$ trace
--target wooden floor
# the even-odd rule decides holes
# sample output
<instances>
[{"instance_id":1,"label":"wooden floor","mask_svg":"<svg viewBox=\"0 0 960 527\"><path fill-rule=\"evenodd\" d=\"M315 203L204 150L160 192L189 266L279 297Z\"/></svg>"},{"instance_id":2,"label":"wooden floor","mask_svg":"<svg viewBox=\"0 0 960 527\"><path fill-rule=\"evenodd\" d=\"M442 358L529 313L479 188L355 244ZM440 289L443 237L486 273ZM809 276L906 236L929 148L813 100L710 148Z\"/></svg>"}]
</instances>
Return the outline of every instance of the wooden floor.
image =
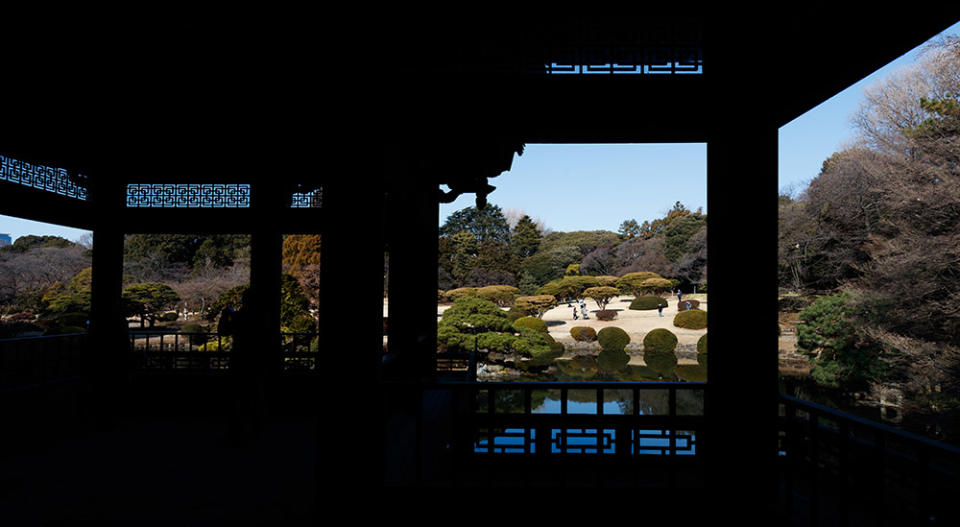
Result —
<instances>
[{"instance_id":1,"label":"wooden floor","mask_svg":"<svg viewBox=\"0 0 960 527\"><path fill-rule=\"evenodd\" d=\"M213 525L228 523L243 525L295 525L311 523L316 499L316 441L315 422L309 419L278 419L268 423L260 440L238 445L228 440L224 421L199 419L128 418L107 430L76 431L60 441L40 442L4 453L0 475L0 523L7 525Z\"/></svg>"}]
</instances>

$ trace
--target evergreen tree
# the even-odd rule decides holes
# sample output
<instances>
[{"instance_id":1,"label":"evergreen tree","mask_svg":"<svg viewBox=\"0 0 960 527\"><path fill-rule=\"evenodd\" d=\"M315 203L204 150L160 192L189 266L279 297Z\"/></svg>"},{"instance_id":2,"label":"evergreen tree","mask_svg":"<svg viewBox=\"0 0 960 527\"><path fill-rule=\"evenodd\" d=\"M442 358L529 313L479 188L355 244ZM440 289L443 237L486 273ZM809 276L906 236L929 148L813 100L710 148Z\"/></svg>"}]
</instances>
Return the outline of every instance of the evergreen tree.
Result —
<instances>
[{"instance_id":1,"label":"evergreen tree","mask_svg":"<svg viewBox=\"0 0 960 527\"><path fill-rule=\"evenodd\" d=\"M510 230L509 225L499 206L490 204L481 210L474 207L468 207L455 212L449 216L444 224L440 229L440 235L451 237L463 231L469 232L476 238L477 242L494 241L508 243L510 239Z\"/></svg>"},{"instance_id":2,"label":"evergreen tree","mask_svg":"<svg viewBox=\"0 0 960 527\"><path fill-rule=\"evenodd\" d=\"M541 235L532 219L528 216L524 214L517 223L512 232L511 243L514 250L520 258L526 258L531 256L536 253L541 241Z\"/></svg>"},{"instance_id":3,"label":"evergreen tree","mask_svg":"<svg viewBox=\"0 0 960 527\"><path fill-rule=\"evenodd\" d=\"M640 226L635 219L630 219L622 222L618 230L619 236L621 240L632 239L640 235Z\"/></svg>"}]
</instances>

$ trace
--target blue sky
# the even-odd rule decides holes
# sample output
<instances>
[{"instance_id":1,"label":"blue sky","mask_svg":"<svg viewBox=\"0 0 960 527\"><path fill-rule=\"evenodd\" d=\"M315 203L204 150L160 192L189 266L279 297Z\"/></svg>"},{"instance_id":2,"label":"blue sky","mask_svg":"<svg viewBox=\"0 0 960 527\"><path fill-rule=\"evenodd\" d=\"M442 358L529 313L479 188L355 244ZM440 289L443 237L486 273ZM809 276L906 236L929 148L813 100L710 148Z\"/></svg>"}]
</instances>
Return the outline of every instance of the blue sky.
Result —
<instances>
[{"instance_id":1,"label":"blue sky","mask_svg":"<svg viewBox=\"0 0 960 527\"><path fill-rule=\"evenodd\" d=\"M555 231L590 230L617 230L621 222L631 218L641 222L661 217L677 200L692 210L702 206L706 213L706 144L565 145L528 144L523 155L515 157L511 171L490 180L497 189L487 199L503 209L521 210ZM779 188L785 189L792 185L799 191L819 172L822 162L854 137L850 119L862 99L863 89L916 60L917 49L897 59L781 128L779 135ZM59 235L71 240L79 239L86 231L0 216L0 233L10 233L13 239L28 234ZM441 225L450 213L475 204L473 194L462 196L451 204L441 204L438 221ZM960 34L960 22L945 30L945 34Z\"/></svg>"},{"instance_id":2,"label":"blue sky","mask_svg":"<svg viewBox=\"0 0 960 527\"><path fill-rule=\"evenodd\" d=\"M522 156L515 156L511 170L489 181L497 189L488 196L488 202L504 209L520 209L533 218L539 218L553 231L596 230L617 230L621 222L631 218L641 222L661 216L679 201L692 210L702 207L706 213L706 145L702 143L684 144L527 144ZM440 223L456 210L475 205L475 196L469 193L448 204L441 204Z\"/></svg>"},{"instance_id":3,"label":"blue sky","mask_svg":"<svg viewBox=\"0 0 960 527\"><path fill-rule=\"evenodd\" d=\"M62 226L48 223L44 223L7 216L0 215L0 233L9 234L13 241L22 236L29 235L51 235L60 236L72 241L76 241L89 231Z\"/></svg>"},{"instance_id":4,"label":"blue sky","mask_svg":"<svg viewBox=\"0 0 960 527\"><path fill-rule=\"evenodd\" d=\"M779 188L783 190L794 184L798 189L805 188L807 183L818 174L824 160L854 138L854 132L849 121L862 100L864 89L880 81L891 73L913 63L919 54L920 46L893 61L782 127L779 132ZM951 35L960 34L960 21L945 30L942 34Z\"/></svg>"}]
</instances>

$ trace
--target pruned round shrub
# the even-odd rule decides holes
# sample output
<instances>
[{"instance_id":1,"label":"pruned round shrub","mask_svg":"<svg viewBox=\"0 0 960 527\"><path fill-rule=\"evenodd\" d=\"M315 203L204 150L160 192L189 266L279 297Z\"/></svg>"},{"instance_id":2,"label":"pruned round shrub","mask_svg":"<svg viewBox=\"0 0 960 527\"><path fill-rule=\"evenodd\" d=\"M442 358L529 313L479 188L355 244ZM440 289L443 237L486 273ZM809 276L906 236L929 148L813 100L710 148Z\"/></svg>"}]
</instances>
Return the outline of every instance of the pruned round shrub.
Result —
<instances>
[{"instance_id":1,"label":"pruned round shrub","mask_svg":"<svg viewBox=\"0 0 960 527\"><path fill-rule=\"evenodd\" d=\"M602 310L596 312L595 316L598 320L605 321L610 321L614 320L617 316L617 311L613 310Z\"/></svg>"},{"instance_id":2,"label":"pruned round shrub","mask_svg":"<svg viewBox=\"0 0 960 527\"><path fill-rule=\"evenodd\" d=\"M524 310L519 309L514 306L509 309L506 313L507 313L508 320L512 323L521 318L528 316Z\"/></svg>"},{"instance_id":3,"label":"pruned round shrub","mask_svg":"<svg viewBox=\"0 0 960 527\"><path fill-rule=\"evenodd\" d=\"M477 334L489 331L504 332L512 332L512 325L507 318L507 314L493 303L474 296L469 295L460 298L449 308L445 310L438 324L438 329L442 326L453 326L459 333Z\"/></svg>"},{"instance_id":4,"label":"pruned round shrub","mask_svg":"<svg viewBox=\"0 0 960 527\"><path fill-rule=\"evenodd\" d=\"M176 312L166 312L161 316L160 320L164 322L172 322L177 320L178 318L178 313Z\"/></svg>"},{"instance_id":5,"label":"pruned round shrub","mask_svg":"<svg viewBox=\"0 0 960 527\"><path fill-rule=\"evenodd\" d=\"M514 329L518 330L522 327L545 333L549 332L546 322L539 318L530 316L524 316L514 321L512 325Z\"/></svg>"},{"instance_id":6,"label":"pruned round shrub","mask_svg":"<svg viewBox=\"0 0 960 527\"><path fill-rule=\"evenodd\" d=\"M450 302L443 290L438 289L438 303Z\"/></svg>"},{"instance_id":7,"label":"pruned round shrub","mask_svg":"<svg viewBox=\"0 0 960 527\"><path fill-rule=\"evenodd\" d=\"M707 326L707 312L697 309L693 309L679 312L674 318L673 323L674 326L689 329L705 329Z\"/></svg>"},{"instance_id":8,"label":"pruned round shrub","mask_svg":"<svg viewBox=\"0 0 960 527\"><path fill-rule=\"evenodd\" d=\"M597 332L592 327L584 326L575 326L570 329L570 333L574 340L580 342L591 342L597 340Z\"/></svg>"},{"instance_id":9,"label":"pruned round shrub","mask_svg":"<svg viewBox=\"0 0 960 527\"><path fill-rule=\"evenodd\" d=\"M678 340L675 334L668 330L663 328L658 328L652 330L644 336L643 343L645 354L647 351L662 352L668 352L673 353L678 343Z\"/></svg>"},{"instance_id":10,"label":"pruned round shrub","mask_svg":"<svg viewBox=\"0 0 960 527\"><path fill-rule=\"evenodd\" d=\"M519 311L523 311L526 315L533 316L542 317L544 313L548 311L557 305L557 301L555 297L550 295L534 295L532 296L523 296L515 298L514 307Z\"/></svg>"},{"instance_id":11,"label":"pruned round shrub","mask_svg":"<svg viewBox=\"0 0 960 527\"><path fill-rule=\"evenodd\" d=\"M659 296L647 295L645 296L637 296L630 304L629 309L634 310L656 310L660 305L667 306L667 301Z\"/></svg>"},{"instance_id":12,"label":"pruned round shrub","mask_svg":"<svg viewBox=\"0 0 960 527\"><path fill-rule=\"evenodd\" d=\"M507 285L492 285L479 288L476 292L479 297L495 303L500 307L507 307L512 305L514 301L520 294L519 289L515 287Z\"/></svg>"},{"instance_id":13,"label":"pruned round shrub","mask_svg":"<svg viewBox=\"0 0 960 527\"><path fill-rule=\"evenodd\" d=\"M630 341L630 337L623 329L616 327L607 327L601 329L597 334L597 339L603 351L622 351Z\"/></svg>"},{"instance_id":14,"label":"pruned round shrub","mask_svg":"<svg viewBox=\"0 0 960 527\"><path fill-rule=\"evenodd\" d=\"M518 331L519 335L513 343L514 351L528 357L535 359L539 358L545 355L555 355L558 349L557 344L553 338L547 333L521 327ZM559 350L561 355L563 349L561 344Z\"/></svg>"},{"instance_id":15,"label":"pruned round shrub","mask_svg":"<svg viewBox=\"0 0 960 527\"><path fill-rule=\"evenodd\" d=\"M464 287L450 290L445 292L445 295L449 301L454 302L458 299L467 296L478 296L478 292L477 288L473 287Z\"/></svg>"},{"instance_id":16,"label":"pruned round shrub","mask_svg":"<svg viewBox=\"0 0 960 527\"><path fill-rule=\"evenodd\" d=\"M656 278L662 278L659 274L647 271L643 271L641 272L634 272L628 273L619 278L616 286L622 291L627 291L632 292L636 295L641 295L645 290L641 284L646 280Z\"/></svg>"},{"instance_id":17,"label":"pruned round shrub","mask_svg":"<svg viewBox=\"0 0 960 527\"><path fill-rule=\"evenodd\" d=\"M699 309L700 301L693 299L684 299L678 303L677 307L678 311L684 311L692 309Z\"/></svg>"}]
</instances>

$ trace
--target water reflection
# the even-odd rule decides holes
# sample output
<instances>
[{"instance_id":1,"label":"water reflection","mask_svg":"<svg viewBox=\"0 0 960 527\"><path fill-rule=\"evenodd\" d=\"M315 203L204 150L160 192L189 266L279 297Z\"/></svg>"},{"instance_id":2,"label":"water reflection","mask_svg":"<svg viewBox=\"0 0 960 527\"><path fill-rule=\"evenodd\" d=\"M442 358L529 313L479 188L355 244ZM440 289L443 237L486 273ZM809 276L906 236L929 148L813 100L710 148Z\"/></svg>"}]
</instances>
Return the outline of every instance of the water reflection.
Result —
<instances>
[{"instance_id":1,"label":"water reflection","mask_svg":"<svg viewBox=\"0 0 960 527\"><path fill-rule=\"evenodd\" d=\"M669 389L638 389L636 401L631 389L601 389L602 399L599 407L604 415L670 415ZM535 389L530 391L530 414L563 414L561 389ZM567 393L567 414L577 414L594 415L598 414L598 389L569 389ZM522 390L499 389L494 392L493 411L497 414L525 414L525 404ZM676 389L677 396L675 415L688 416L702 416L704 411L703 389ZM477 413L489 413L490 394L489 390L479 390L476 395Z\"/></svg>"},{"instance_id":2,"label":"water reflection","mask_svg":"<svg viewBox=\"0 0 960 527\"><path fill-rule=\"evenodd\" d=\"M706 382L707 378L706 366L698 364L678 364L674 353L645 357L646 365L630 364L631 356L624 351L603 351L596 355L577 355L571 358L554 357L549 360L529 361L516 360L512 361L490 361L483 357L478 361L477 381L531 381L548 382L552 381L569 382L596 381L617 382Z\"/></svg>"}]
</instances>

